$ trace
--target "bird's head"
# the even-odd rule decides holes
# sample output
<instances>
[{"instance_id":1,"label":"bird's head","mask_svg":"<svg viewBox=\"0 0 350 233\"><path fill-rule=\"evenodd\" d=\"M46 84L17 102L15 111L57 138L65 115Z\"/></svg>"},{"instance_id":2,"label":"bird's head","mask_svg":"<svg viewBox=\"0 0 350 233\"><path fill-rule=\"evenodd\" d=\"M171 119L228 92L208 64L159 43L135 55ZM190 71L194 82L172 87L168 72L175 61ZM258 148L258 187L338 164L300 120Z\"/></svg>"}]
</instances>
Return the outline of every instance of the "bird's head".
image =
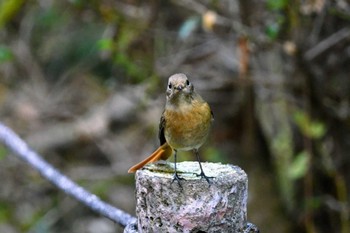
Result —
<instances>
[{"instance_id":1,"label":"bird's head","mask_svg":"<svg viewBox=\"0 0 350 233\"><path fill-rule=\"evenodd\" d=\"M167 100L174 100L172 101L181 100L190 99L194 90L194 86L193 85L188 79L186 75L181 73L179 73L171 76L168 81L167 91L166 92L167 96Z\"/></svg>"}]
</instances>

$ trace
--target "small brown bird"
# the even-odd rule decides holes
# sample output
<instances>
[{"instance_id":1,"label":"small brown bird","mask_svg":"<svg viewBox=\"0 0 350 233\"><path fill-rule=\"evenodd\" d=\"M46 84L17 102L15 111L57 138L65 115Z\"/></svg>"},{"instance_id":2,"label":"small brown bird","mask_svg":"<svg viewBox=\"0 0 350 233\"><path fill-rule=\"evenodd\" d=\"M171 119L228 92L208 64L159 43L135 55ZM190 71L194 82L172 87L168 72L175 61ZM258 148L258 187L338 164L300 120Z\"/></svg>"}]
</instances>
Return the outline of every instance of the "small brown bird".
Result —
<instances>
[{"instance_id":1,"label":"small brown bird","mask_svg":"<svg viewBox=\"0 0 350 233\"><path fill-rule=\"evenodd\" d=\"M185 74L180 73L172 75L169 79L166 94L166 99L167 99L164 111L161 117L159 127L159 133L160 147L147 158L129 169L128 172L132 173L141 168L146 164L160 160L165 160L174 154L175 160L175 167L174 180L178 180L183 179L178 176L176 168L177 151L186 151L193 150L198 160L201 172L198 176L205 178L209 184L209 178L203 172L200 160L198 150L206 140L213 121L213 115L209 106L195 90L193 85L188 79Z\"/></svg>"}]
</instances>

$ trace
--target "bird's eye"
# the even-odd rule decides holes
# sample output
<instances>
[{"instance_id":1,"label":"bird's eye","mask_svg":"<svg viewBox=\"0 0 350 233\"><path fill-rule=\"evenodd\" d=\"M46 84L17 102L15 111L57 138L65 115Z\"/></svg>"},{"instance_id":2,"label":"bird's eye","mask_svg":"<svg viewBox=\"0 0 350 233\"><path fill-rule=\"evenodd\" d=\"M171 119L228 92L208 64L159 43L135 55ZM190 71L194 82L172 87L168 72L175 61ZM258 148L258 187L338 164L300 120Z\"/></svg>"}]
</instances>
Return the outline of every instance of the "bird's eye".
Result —
<instances>
[{"instance_id":1,"label":"bird's eye","mask_svg":"<svg viewBox=\"0 0 350 233\"><path fill-rule=\"evenodd\" d=\"M170 89L172 89L172 84L170 82L168 85L169 90Z\"/></svg>"},{"instance_id":2,"label":"bird's eye","mask_svg":"<svg viewBox=\"0 0 350 233\"><path fill-rule=\"evenodd\" d=\"M189 80L186 80L186 84L187 86L190 85L190 84Z\"/></svg>"}]
</instances>

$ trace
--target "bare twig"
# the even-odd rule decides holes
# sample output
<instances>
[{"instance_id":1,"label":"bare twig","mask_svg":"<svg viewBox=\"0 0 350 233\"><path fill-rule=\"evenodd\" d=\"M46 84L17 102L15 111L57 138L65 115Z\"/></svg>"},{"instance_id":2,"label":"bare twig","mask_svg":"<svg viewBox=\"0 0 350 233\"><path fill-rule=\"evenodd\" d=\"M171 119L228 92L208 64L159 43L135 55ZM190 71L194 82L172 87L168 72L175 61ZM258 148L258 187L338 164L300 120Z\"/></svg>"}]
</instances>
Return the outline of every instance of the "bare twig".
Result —
<instances>
[{"instance_id":1,"label":"bare twig","mask_svg":"<svg viewBox=\"0 0 350 233\"><path fill-rule=\"evenodd\" d=\"M325 39L317 44L317 45L307 51L304 56L306 60L310 61L312 60L324 52L328 49L345 39L349 37L350 37L350 28L343 28L338 31Z\"/></svg>"},{"instance_id":2,"label":"bare twig","mask_svg":"<svg viewBox=\"0 0 350 233\"><path fill-rule=\"evenodd\" d=\"M44 160L21 139L9 128L0 122L0 141L10 150L17 155L40 173L41 175L67 194L73 197L80 202L84 204L94 211L102 215L123 226L136 221L136 218L121 210L116 208L109 204L103 201L98 197L79 186Z\"/></svg>"}]
</instances>

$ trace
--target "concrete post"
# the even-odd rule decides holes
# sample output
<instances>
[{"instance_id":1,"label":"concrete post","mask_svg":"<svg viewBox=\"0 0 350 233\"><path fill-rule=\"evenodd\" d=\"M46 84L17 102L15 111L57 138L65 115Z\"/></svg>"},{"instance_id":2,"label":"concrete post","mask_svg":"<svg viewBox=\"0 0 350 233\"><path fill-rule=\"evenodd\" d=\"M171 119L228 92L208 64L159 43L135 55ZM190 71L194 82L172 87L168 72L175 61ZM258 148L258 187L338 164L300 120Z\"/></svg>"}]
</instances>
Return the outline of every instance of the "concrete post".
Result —
<instances>
[{"instance_id":1,"label":"concrete post","mask_svg":"<svg viewBox=\"0 0 350 233\"><path fill-rule=\"evenodd\" d=\"M202 163L205 174L211 178L211 185L208 184L206 180L196 175L200 173L198 162L182 162L177 164L178 172L179 176L185 179L180 181L180 185L176 180L173 182L174 163L160 162L159 163L147 165L136 173L136 211L138 220L137 227L139 233L178 232L233 232L244 232L247 227L247 199L248 181L246 173L240 167L229 165L225 165L218 163ZM133 232L137 232L136 227Z\"/></svg>"}]
</instances>

